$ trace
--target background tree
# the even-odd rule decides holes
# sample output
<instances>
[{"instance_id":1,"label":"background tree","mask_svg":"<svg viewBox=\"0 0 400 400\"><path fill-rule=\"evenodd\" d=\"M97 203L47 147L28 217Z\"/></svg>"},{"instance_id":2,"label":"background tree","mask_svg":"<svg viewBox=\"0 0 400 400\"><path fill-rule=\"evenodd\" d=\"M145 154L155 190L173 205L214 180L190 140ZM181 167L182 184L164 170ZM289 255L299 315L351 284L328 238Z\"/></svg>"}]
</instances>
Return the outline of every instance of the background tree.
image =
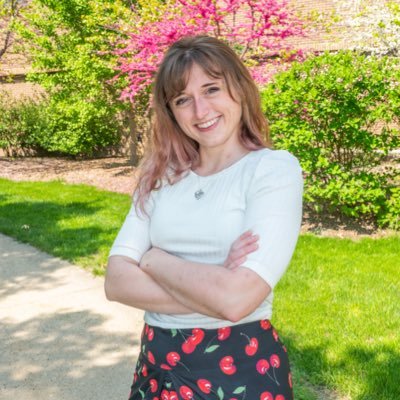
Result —
<instances>
[{"instance_id":1,"label":"background tree","mask_svg":"<svg viewBox=\"0 0 400 400\"><path fill-rule=\"evenodd\" d=\"M400 5L398 1L388 0L366 0L359 3L358 12L354 15L344 18L340 22L351 28L352 35L351 42L352 48L374 54L379 55L383 55L400 56Z\"/></svg>"},{"instance_id":2,"label":"background tree","mask_svg":"<svg viewBox=\"0 0 400 400\"><path fill-rule=\"evenodd\" d=\"M119 67L123 76L127 76L129 84L123 92L123 98L128 99L133 103L146 103L153 76L162 58L164 51L174 42L185 35L206 34L211 35L226 41L237 51L241 58L251 70L256 81L261 84L267 81L280 62L289 60L301 55L301 51L295 51L288 43L287 38L303 34L304 24L296 16L294 11L290 9L286 1L272 0L255 1L251 0L171 0L156 8L152 15L149 8L137 7L132 17L131 30L128 40L121 43L121 48L116 51L119 56Z\"/></svg>"},{"instance_id":3,"label":"background tree","mask_svg":"<svg viewBox=\"0 0 400 400\"><path fill-rule=\"evenodd\" d=\"M121 0L33 0L23 12L24 22L18 24L17 29L31 55L33 68L36 72L29 75L28 79L40 84L46 89L48 96L46 103L46 129L31 134L31 141L41 148L49 151L75 155L91 155L104 147L119 143L126 118L127 105L118 101L119 91L123 84L121 80L110 82L115 73L116 57L110 50L124 34L124 27L131 17L130 2Z\"/></svg>"},{"instance_id":4,"label":"background tree","mask_svg":"<svg viewBox=\"0 0 400 400\"><path fill-rule=\"evenodd\" d=\"M21 10L28 2L28 0L0 0L0 60L6 53L12 45L14 41L14 34L12 28L14 22L20 15Z\"/></svg>"}]
</instances>

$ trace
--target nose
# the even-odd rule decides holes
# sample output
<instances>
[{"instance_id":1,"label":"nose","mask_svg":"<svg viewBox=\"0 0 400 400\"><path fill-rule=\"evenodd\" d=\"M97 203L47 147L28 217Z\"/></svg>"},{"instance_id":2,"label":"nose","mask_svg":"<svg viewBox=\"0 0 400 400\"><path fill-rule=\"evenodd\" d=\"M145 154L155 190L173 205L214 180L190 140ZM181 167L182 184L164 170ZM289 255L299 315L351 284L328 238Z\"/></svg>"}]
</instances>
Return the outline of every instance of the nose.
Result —
<instances>
[{"instance_id":1,"label":"nose","mask_svg":"<svg viewBox=\"0 0 400 400\"><path fill-rule=\"evenodd\" d=\"M200 120L202 119L208 114L209 110L209 106L207 100L205 99L201 96L198 97L193 100L194 108L194 112L196 119Z\"/></svg>"}]
</instances>

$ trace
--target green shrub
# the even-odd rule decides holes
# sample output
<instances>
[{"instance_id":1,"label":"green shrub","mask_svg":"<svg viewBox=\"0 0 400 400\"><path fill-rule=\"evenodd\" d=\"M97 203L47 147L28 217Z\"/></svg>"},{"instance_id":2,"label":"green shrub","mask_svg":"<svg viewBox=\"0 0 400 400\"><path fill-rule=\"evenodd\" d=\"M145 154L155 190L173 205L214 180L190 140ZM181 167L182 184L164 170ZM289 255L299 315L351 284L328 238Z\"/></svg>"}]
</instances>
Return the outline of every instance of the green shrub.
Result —
<instances>
[{"instance_id":1,"label":"green shrub","mask_svg":"<svg viewBox=\"0 0 400 400\"><path fill-rule=\"evenodd\" d=\"M29 149L39 150L35 140L35 136L46 128L45 115L46 99L43 97L14 99L7 92L0 92L0 147L9 155L13 155L14 151L18 149L24 150Z\"/></svg>"},{"instance_id":2,"label":"green shrub","mask_svg":"<svg viewBox=\"0 0 400 400\"><path fill-rule=\"evenodd\" d=\"M399 80L400 82L399 61L395 59L369 57L351 52L341 52L334 54L326 53L320 56L315 56L301 64L296 62L289 70L277 75L272 83L261 92L266 115L270 123L271 135L276 147L287 149L298 157L305 172L305 203L320 212L341 213L352 217L372 220L381 226L399 227L400 210L398 180L399 172L392 166L383 167L382 163L390 151L400 147L399 131L400 101Z\"/></svg>"},{"instance_id":3,"label":"green shrub","mask_svg":"<svg viewBox=\"0 0 400 400\"><path fill-rule=\"evenodd\" d=\"M78 156L90 156L106 147L119 142L123 128L123 120L121 112L117 108L101 99L86 102L77 97L75 103L71 97L64 101L59 98L48 98L43 96L31 98L14 99L6 93L0 93L0 146L10 155L19 150L52 153Z\"/></svg>"},{"instance_id":4,"label":"green shrub","mask_svg":"<svg viewBox=\"0 0 400 400\"><path fill-rule=\"evenodd\" d=\"M42 148L52 152L74 155L90 156L102 148L119 143L129 105L119 100L119 92L125 83L122 79L115 78L116 73L117 57L112 51L116 42L125 36L123 26L128 22L132 12L130 8L131 2L123 0L31 0L22 13L23 20L16 22L14 27L23 44L26 53L30 55L35 73L28 74L28 80L38 83L46 90L49 100L45 110L45 129L34 132L34 141Z\"/></svg>"}]
</instances>

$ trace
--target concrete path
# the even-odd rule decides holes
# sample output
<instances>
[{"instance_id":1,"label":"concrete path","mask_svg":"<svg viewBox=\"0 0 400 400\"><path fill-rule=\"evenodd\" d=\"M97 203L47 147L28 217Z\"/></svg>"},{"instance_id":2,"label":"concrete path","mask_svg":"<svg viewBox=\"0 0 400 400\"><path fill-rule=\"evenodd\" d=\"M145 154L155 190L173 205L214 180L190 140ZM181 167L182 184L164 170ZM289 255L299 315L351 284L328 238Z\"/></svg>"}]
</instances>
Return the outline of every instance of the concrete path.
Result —
<instances>
[{"instance_id":1,"label":"concrete path","mask_svg":"<svg viewBox=\"0 0 400 400\"><path fill-rule=\"evenodd\" d=\"M141 311L118 304L109 302L104 297L103 278L95 278L89 273L64 261L55 258L0 234L0 400L23 400L118 400L127 399L139 342L143 315Z\"/></svg>"}]
</instances>

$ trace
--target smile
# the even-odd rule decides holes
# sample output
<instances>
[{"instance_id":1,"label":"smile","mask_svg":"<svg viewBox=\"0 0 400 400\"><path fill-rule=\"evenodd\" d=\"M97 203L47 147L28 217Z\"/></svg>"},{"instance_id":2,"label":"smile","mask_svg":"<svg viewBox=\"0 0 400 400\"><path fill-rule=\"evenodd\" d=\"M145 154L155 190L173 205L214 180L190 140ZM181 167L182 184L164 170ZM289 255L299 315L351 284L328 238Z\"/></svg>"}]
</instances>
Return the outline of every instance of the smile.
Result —
<instances>
[{"instance_id":1,"label":"smile","mask_svg":"<svg viewBox=\"0 0 400 400\"><path fill-rule=\"evenodd\" d=\"M205 129L208 128L217 123L220 117L216 117L218 118L215 118L211 120L201 124L197 124L197 127L201 129Z\"/></svg>"}]
</instances>

